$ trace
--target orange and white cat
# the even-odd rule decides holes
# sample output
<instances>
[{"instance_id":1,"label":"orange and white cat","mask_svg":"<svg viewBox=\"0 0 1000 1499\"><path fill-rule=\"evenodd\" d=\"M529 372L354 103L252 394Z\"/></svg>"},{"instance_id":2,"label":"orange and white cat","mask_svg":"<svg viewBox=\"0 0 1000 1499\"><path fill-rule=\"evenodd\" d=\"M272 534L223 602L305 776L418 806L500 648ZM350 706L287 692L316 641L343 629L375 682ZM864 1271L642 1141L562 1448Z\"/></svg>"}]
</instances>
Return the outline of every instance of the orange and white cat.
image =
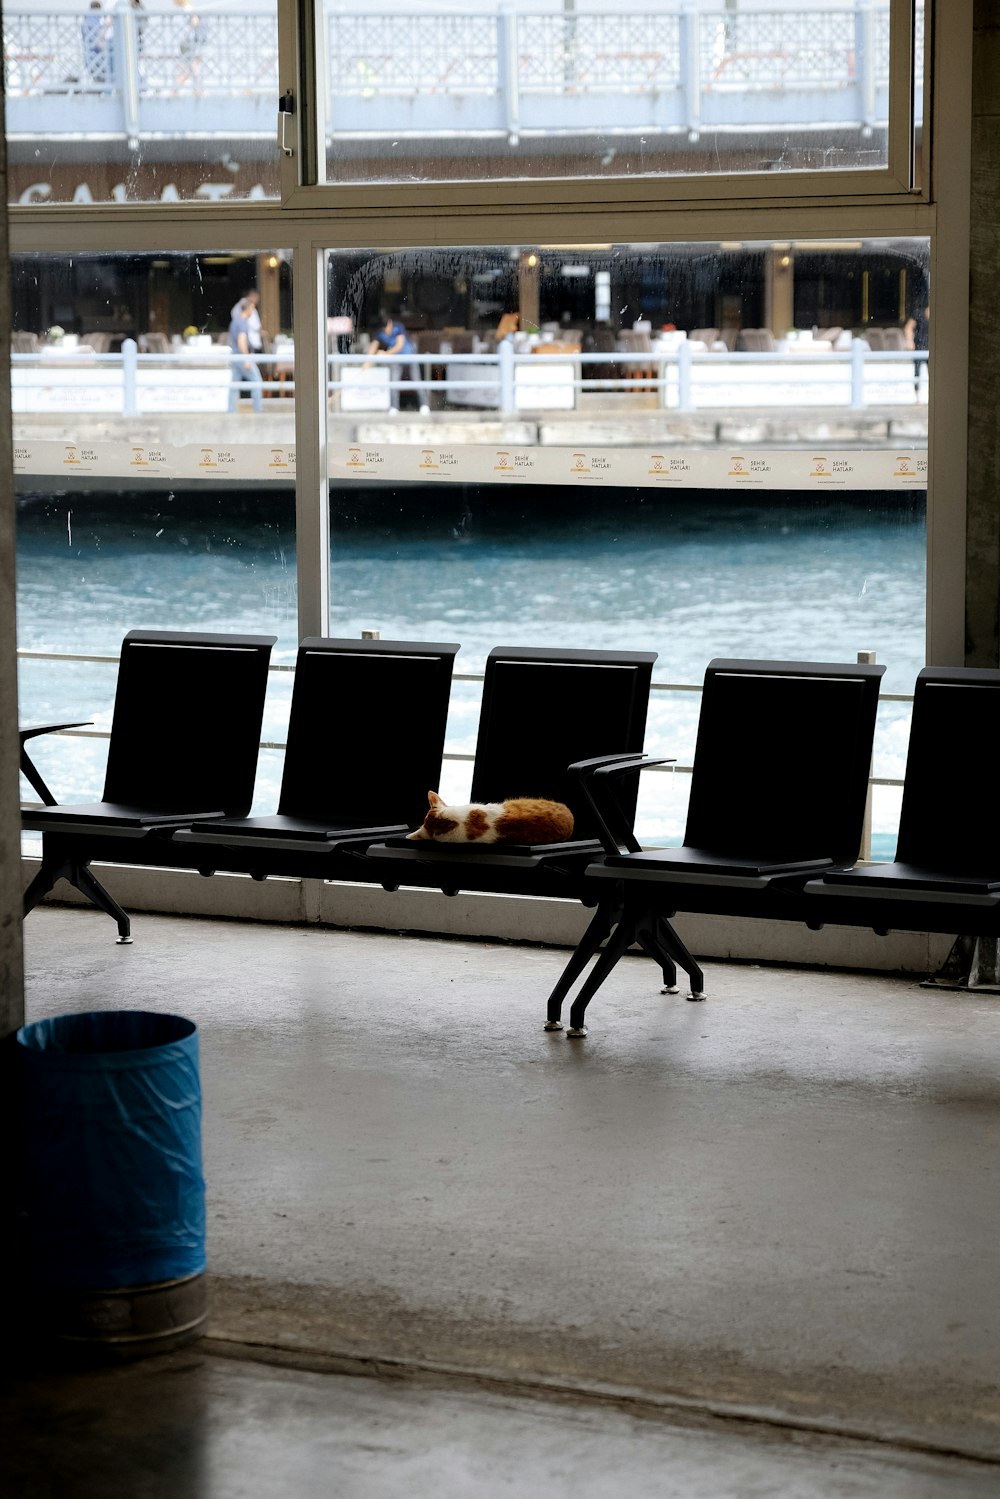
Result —
<instances>
[{"instance_id":1,"label":"orange and white cat","mask_svg":"<svg viewBox=\"0 0 1000 1499\"><path fill-rule=\"evenodd\" d=\"M428 791L429 811L422 825L407 835L410 840L431 840L448 843L498 843L537 844L561 842L571 839L574 825L572 812L565 804L538 798L518 798L496 803L449 805L435 792Z\"/></svg>"}]
</instances>

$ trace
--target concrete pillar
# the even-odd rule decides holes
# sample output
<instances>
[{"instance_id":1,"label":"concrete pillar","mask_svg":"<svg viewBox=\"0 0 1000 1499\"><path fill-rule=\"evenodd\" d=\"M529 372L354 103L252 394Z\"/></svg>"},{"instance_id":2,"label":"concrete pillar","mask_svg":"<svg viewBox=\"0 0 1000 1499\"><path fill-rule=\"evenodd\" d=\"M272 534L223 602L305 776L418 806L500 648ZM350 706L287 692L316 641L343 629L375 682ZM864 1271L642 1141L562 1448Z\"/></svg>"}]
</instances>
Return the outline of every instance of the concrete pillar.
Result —
<instances>
[{"instance_id":1,"label":"concrete pillar","mask_svg":"<svg viewBox=\"0 0 1000 1499\"><path fill-rule=\"evenodd\" d=\"M969 389L976 394L969 405L966 558L966 660L969 665L1000 666L1000 341L997 337L997 288L1000 283L1000 225L995 207L1000 199L1000 14L994 0L975 0L973 50L969 350ZM932 321L930 340L933 351L934 330Z\"/></svg>"},{"instance_id":2,"label":"concrete pillar","mask_svg":"<svg viewBox=\"0 0 1000 1499\"><path fill-rule=\"evenodd\" d=\"M257 276L257 286L260 293L260 302L259 311L262 328L268 332L272 338L281 331L280 318L280 297L279 290L280 262L276 254L269 252L258 257Z\"/></svg>"},{"instance_id":3,"label":"concrete pillar","mask_svg":"<svg viewBox=\"0 0 1000 1499\"><path fill-rule=\"evenodd\" d=\"M0 209L0 1038L23 1023L23 981L21 917L22 901L17 727L18 723L15 636L15 518L11 431L9 370L11 311L6 203L7 195L6 151L0 127L0 191L3 205Z\"/></svg>"},{"instance_id":4,"label":"concrete pillar","mask_svg":"<svg viewBox=\"0 0 1000 1499\"><path fill-rule=\"evenodd\" d=\"M763 325L771 330L777 338L783 337L794 325L794 256L789 246L775 246L768 251L765 268Z\"/></svg>"},{"instance_id":5,"label":"concrete pillar","mask_svg":"<svg viewBox=\"0 0 1000 1499\"><path fill-rule=\"evenodd\" d=\"M537 326L539 322L540 301L539 296L539 257L536 251L527 251L521 254L519 265L519 303L520 327L522 331L532 325Z\"/></svg>"}]
</instances>

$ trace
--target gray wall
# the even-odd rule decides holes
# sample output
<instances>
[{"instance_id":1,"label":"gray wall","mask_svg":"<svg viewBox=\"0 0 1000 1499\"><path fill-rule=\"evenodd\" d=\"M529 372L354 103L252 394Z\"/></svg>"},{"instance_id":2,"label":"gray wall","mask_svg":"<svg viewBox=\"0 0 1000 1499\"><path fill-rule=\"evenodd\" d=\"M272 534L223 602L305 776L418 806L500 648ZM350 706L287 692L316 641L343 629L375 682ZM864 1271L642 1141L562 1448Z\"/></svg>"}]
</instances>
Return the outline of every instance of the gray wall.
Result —
<instances>
[{"instance_id":1,"label":"gray wall","mask_svg":"<svg viewBox=\"0 0 1000 1499\"><path fill-rule=\"evenodd\" d=\"M994 0L975 0L972 118L970 285L970 378L966 576L966 658L969 665L1000 666L1000 330L1000 177L1000 9Z\"/></svg>"},{"instance_id":2,"label":"gray wall","mask_svg":"<svg viewBox=\"0 0 1000 1499\"><path fill-rule=\"evenodd\" d=\"M23 1022L23 986L21 904L22 881L20 855L16 661L15 648L15 523L9 387L9 333L11 321L7 220L6 155L0 128L0 294L0 1037Z\"/></svg>"}]
</instances>

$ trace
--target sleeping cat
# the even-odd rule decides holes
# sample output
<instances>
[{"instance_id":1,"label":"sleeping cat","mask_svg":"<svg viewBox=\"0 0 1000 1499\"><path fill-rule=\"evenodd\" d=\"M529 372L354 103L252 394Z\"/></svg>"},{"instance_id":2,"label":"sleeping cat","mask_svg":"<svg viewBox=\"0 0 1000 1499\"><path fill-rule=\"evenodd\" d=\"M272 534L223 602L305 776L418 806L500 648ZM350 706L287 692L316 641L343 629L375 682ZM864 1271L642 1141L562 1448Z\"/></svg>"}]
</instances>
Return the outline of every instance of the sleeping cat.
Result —
<instances>
[{"instance_id":1,"label":"sleeping cat","mask_svg":"<svg viewBox=\"0 0 1000 1499\"><path fill-rule=\"evenodd\" d=\"M498 803L447 805L437 793L428 791L430 809L422 825L407 835L410 840L431 840L449 843L496 843L537 844L561 842L572 838L574 822L570 809L562 803L536 798L517 798Z\"/></svg>"}]
</instances>

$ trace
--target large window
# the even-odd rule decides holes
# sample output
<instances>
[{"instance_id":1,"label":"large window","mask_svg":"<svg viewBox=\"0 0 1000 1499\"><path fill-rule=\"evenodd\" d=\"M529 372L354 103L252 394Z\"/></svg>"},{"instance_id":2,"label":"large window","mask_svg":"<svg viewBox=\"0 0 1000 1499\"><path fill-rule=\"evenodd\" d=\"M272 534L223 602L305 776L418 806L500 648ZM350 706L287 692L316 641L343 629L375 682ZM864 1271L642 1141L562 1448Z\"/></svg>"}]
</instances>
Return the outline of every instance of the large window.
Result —
<instances>
[{"instance_id":1,"label":"large window","mask_svg":"<svg viewBox=\"0 0 1000 1499\"><path fill-rule=\"evenodd\" d=\"M3 17L11 198L14 203L267 200L297 180L310 185L399 185L459 180L635 184L729 177L756 178L765 195L775 174L844 174L862 188L911 185L918 163L922 97L909 109L912 74L922 75L923 4L902 0L588 0L374 0L322 0L301 8L302 43L296 48L289 4L282 63L275 0L12 0ZM299 157L281 181L282 157Z\"/></svg>"},{"instance_id":2,"label":"large window","mask_svg":"<svg viewBox=\"0 0 1000 1499\"><path fill-rule=\"evenodd\" d=\"M100 662L46 662L37 655L112 655L125 629L142 624L266 629L278 633L280 666L304 633L418 635L462 640L461 670L474 678L491 644L545 640L654 648L659 654L650 749L688 757L702 669L714 654L848 658L870 648L889 666L887 689L906 693L923 654L929 429L934 423L929 325L935 222L922 136L924 6L904 0L602 4L599 0L300 6L52 5L30 0L5 14L14 276L13 400L20 517L21 649L25 713L106 716L114 672ZM640 829L649 838L675 838L683 815L684 776L647 776ZM459 789L477 713L475 682L457 689L447 774ZM235 367L229 326L251 286L263 335L252 373ZM891 781L901 766L906 704L888 707L876 772ZM287 676L277 684L265 736L280 742ZM281 757L272 752L257 805L269 806ZM891 839L892 805L876 799L876 831ZM88 775L97 790L103 744L98 739Z\"/></svg>"},{"instance_id":3,"label":"large window","mask_svg":"<svg viewBox=\"0 0 1000 1499\"><path fill-rule=\"evenodd\" d=\"M274 0L209 0L204 6L189 0L12 0L3 14L9 197L14 204L65 203L256 199L277 196L279 151L274 128L278 85L278 30Z\"/></svg>"},{"instance_id":4,"label":"large window","mask_svg":"<svg viewBox=\"0 0 1000 1499\"><path fill-rule=\"evenodd\" d=\"M18 587L21 714L28 721L93 720L95 733L107 734L116 673L96 657L115 657L127 628L266 631L278 635L276 662L291 662L297 641L294 503L294 414L287 377L292 316L290 265L275 253L238 254L215 251L190 254L19 255L12 265L14 322L11 378L18 514ZM103 737L75 743L54 737L38 753L65 797L93 798L101 792L105 746ZM252 290L260 328L253 380L229 348L233 312ZM287 680L276 675L265 738L281 739ZM266 768L262 796L273 795L278 780Z\"/></svg>"},{"instance_id":5,"label":"large window","mask_svg":"<svg viewBox=\"0 0 1000 1499\"><path fill-rule=\"evenodd\" d=\"M886 169L888 162L893 43L902 12L884 0L651 0L641 4L596 0L470 0L431 6L416 0L378 0L371 5L325 0L317 15L326 179L334 183L392 183L446 179L680 177L710 174Z\"/></svg>"},{"instance_id":6,"label":"large window","mask_svg":"<svg viewBox=\"0 0 1000 1499\"><path fill-rule=\"evenodd\" d=\"M337 634L375 627L389 637L461 638L463 670L477 672L493 644L539 642L658 650L660 683L695 684L714 655L851 660L868 648L889 665L887 689L905 693L923 660L927 389L927 242L869 242L465 249L332 254L327 273L330 325L328 423L331 488L331 614ZM655 697L650 726L658 751L690 760L698 705L691 693L663 691ZM645 777L641 823L646 838L680 838L686 790L684 777ZM461 694L454 715L456 750L471 753L477 728L474 694ZM902 774L897 712L885 713L884 776ZM448 793L465 794L468 762L455 761ZM891 835L893 810L877 806L876 830Z\"/></svg>"}]
</instances>

